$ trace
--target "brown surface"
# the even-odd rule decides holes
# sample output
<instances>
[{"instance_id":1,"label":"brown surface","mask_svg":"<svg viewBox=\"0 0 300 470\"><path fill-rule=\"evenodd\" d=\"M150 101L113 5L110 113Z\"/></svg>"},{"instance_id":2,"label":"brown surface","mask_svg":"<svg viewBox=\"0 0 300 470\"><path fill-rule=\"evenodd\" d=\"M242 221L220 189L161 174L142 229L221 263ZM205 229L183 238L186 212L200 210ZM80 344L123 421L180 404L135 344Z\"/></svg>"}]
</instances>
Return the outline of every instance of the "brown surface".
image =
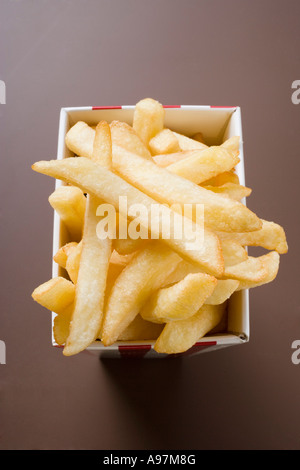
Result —
<instances>
[{"instance_id":1,"label":"brown surface","mask_svg":"<svg viewBox=\"0 0 300 470\"><path fill-rule=\"evenodd\" d=\"M6 342L8 364L0 366L0 449L207 449L300 448L299 412L300 367L291 363L292 341L300 339L298 294L299 286L299 189L300 107L291 103L291 83L299 77L300 2L296 0L215 1L139 0L72 0L16 1L2 0L0 6L0 78L7 83L7 104L0 106L1 177L1 299L0 338ZM166 104L240 105L242 110L247 185L254 189L247 205L263 217L285 226L289 244L289 254L282 256L279 276L272 284L251 291L251 343L182 360L166 361L102 361L86 352L68 359L50 345L50 315L30 299L31 290L51 276L52 211L46 199L55 186L52 179L31 172L30 166L35 160L56 158L59 109L64 106L133 104L145 96L150 96Z\"/></svg>"}]
</instances>

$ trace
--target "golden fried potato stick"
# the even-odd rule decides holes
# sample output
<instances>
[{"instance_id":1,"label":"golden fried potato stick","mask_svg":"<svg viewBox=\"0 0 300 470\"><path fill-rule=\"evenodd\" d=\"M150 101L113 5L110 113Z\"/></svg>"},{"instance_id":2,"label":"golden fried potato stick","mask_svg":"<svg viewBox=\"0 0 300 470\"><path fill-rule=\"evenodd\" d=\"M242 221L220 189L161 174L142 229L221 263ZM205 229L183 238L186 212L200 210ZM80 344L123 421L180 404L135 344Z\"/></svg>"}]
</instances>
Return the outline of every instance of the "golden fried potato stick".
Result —
<instances>
[{"instance_id":1,"label":"golden fried potato stick","mask_svg":"<svg viewBox=\"0 0 300 470\"><path fill-rule=\"evenodd\" d=\"M219 324L226 310L226 303L219 305L203 305L195 315L185 320L172 321L166 324L162 332L156 341L153 349L159 353L172 354L182 353L189 349L198 341Z\"/></svg>"},{"instance_id":2,"label":"golden fried potato stick","mask_svg":"<svg viewBox=\"0 0 300 470\"><path fill-rule=\"evenodd\" d=\"M238 156L234 155L234 153L229 151L221 146L212 146L202 150L195 150L191 151L189 156L174 163L170 164L167 168L168 171L182 177L187 179L195 184L199 184L225 171L229 171L237 165L240 160Z\"/></svg>"},{"instance_id":3,"label":"golden fried potato stick","mask_svg":"<svg viewBox=\"0 0 300 470\"><path fill-rule=\"evenodd\" d=\"M201 185L206 189L212 191L215 193L226 196L237 201L241 201L244 198L250 196L252 189L239 184L231 183L224 183L226 184L220 186L206 185Z\"/></svg>"},{"instance_id":4,"label":"golden fried potato stick","mask_svg":"<svg viewBox=\"0 0 300 470\"><path fill-rule=\"evenodd\" d=\"M65 356L74 355L85 349L96 339L102 324L104 309L104 302L107 280L108 268L112 250L112 242L109 238L103 239L99 239L97 233L97 225L99 221L99 216L97 216L97 209L101 201L95 196L88 194L86 212L78 273L76 284L74 307L70 325L70 331L63 352ZM109 125L105 121L101 121L96 127L96 131L93 150L93 159L105 168L110 168L112 163L112 150L111 137Z\"/></svg>"},{"instance_id":5,"label":"golden fried potato stick","mask_svg":"<svg viewBox=\"0 0 300 470\"><path fill-rule=\"evenodd\" d=\"M182 177L170 172L166 169L158 167L155 163L131 153L120 147L113 145L113 165L116 171L127 181L156 200L171 205L179 204L181 207L185 204L204 204L205 212L205 225L213 230L232 231L240 232L258 230L261 226L261 222L259 218L244 205L240 202L226 198L205 189Z\"/></svg>"},{"instance_id":6,"label":"golden fried potato stick","mask_svg":"<svg viewBox=\"0 0 300 470\"><path fill-rule=\"evenodd\" d=\"M147 242L148 241L140 238L138 239L133 239L129 238L123 239L115 238L117 239L113 240L113 245L116 251L121 254L130 254L142 248L146 245Z\"/></svg>"},{"instance_id":7,"label":"golden fried potato stick","mask_svg":"<svg viewBox=\"0 0 300 470\"><path fill-rule=\"evenodd\" d=\"M231 279L226 279L228 280L218 280L217 284L212 294L206 299L204 303L208 305L216 305L223 304L226 300L230 298L233 293L237 290L240 284L240 281Z\"/></svg>"},{"instance_id":8,"label":"golden fried potato stick","mask_svg":"<svg viewBox=\"0 0 300 470\"><path fill-rule=\"evenodd\" d=\"M67 309L73 303L75 292L75 285L70 281L60 276L58 276L47 281L36 288L34 290L32 294L32 298L41 305L47 309L56 313L57 314L64 314Z\"/></svg>"},{"instance_id":9,"label":"golden fried potato stick","mask_svg":"<svg viewBox=\"0 0 300 470\"><path fill-rule=\"evenodd\" d=\"M114 343L128 326L134 319L147 299L155 290L159 288L166 278L175 268L181 258L173 251L158 242L153 242L150 246L138 252L123 270L116 280L110 292L106 307L101 339L104 345L108 346Z\"/></svg>"},{"instance_id":10,"label":"golden fried potato stick","mask_svg":"<svg viewBox=\"0 0 300 470\"><path fill-rule=\"evenodd\" d=\"M77 283L78 274L79 268L82 249L82 241L79 242L79 243L70 250L69 250L66 262L65 268L71 281L75 284Z\"/></svg>"},{"instance_id":11,"label":"golden fried potato stick","mask_svg":"<svg viewBox=\"0 0 300 470\"><path fill-rule=\"evenodd\" d=\"M261 282L267 274L265 265L261 257L256 257L248 256L248 258L240 263L231 266L225 267L223 277L225 279L235 279L239 281Z\"/></svg>"},{"instance_id":12,"label":"golden fried potato stick","mask_svg":"<svg viewBox=\"0 0 300 470\"><path fill-rule=\"evenodd\" d=\"M276 278L279 268L280 259L280 255L275 251L269 253L260 257L260 261L261 261L266 271L265 275L258 281L245 280L241 280L237 290L247 289L256 287L272 282Z\"/></svg>"},{"instance_id":13,"label":"golden fried potato stick","mask_svg":"<svg viewBox=\"0 0 300 470\"><path fill-rule=\"evenodd\" d=\"M61 315L56 315L53 321L53 336L56 343L61 346L64 346L70 333L70 324L72 311L68 316L67 314Z\"/></svg>"},{"instance_id":14,"label":"golden fried potato stick","mask_svg":"<svg viewBox=\"0 0 300 470\"><path fill-rule=\"evenodd\" d=\"M221 145L224 148L228 150L234 154L236 156L238 156L240 152L239 149L240 141L240 137L238 136L233 136L228 139L224 141Z\"/></svg>"},{"instance_id":15,"label":"golden fried potato stick","mask_svg":"<svg viewBox=\"0 0 300 470\"><path fill-rule=\"evenodd\" d=\"M83 225L86 203L86 198L83 193L78 187L66 185L67 186L61 186L55 189L48 199L51 206L59 215L60 218L64 223L72 241L78 242L82 236Z\"/></svg>"},{"instance_id":16,"label":"golden fried potato stick","mask_svg":"<svg viewBox=\"0 0 300 470\"><path fill-rule=\"evenodd\" d=\"M138 314L135 318L123 332L119 335L118 341L152 341L157 339L159 335L162 331L164 325L147 321L145 320Z\"/></svg>"},{"instance_id":17,"label":"golden fried potato stick","mask_svg":"<svg viewBox=\"0 0 300 470\"><path fill-rule=\"evenodd\" d=\"M111 135L113 144L123 147L129 151L138 155L145 158L151 159L151 153L142 141L132 126L124 122L118 121L113 121L110 123Z\"/></svg>"},{"instance_id":18,"label":"golden fried potato stick","mask_svg":"<svg viewBox=\"0 0 300 470\"><path fill-rule=\"evenodd\" d=\"M251 232L237 233L233 233L217 232L217 234L221 240L227 239L229 238L235 240L243 246L259 246L264 248L268 250L274 250L281 254L285 254L288 250L288 246L284 229L279 224L261 219L262 223L261 229Z\"/></svg>"},{"instance_id":19,"label":"golden fried potato stick","mask_svg":"<svg viewBox=\"0 0 300 470\"><path fill-rule=\"evenodd\" d=\"M58 250L54 256L53 259L60 267L65 268L66 268L66 264L68 257L71 252L78 244L77 242L70 242L58 249Z\"/></svg>"},{"instance_id":20,"label":"golden fried potato stick","mask_svg":"<svg viewBox=\"0 0 300 470\"><path fill-rule=\"evenodd\" d=\"M139 101L136 105L134 110L133 121L133 128L139 136L148 149L150 140L164 128L165 111L161 103L157 101L150 98L146 98Z\"/></svg>"},{"instance_id":21,"label":"golden fried potato stick","mask_svg":"<svg viewBox=\"0 0 300 470\"><path fill-rule=\"evenodd\" d=\"M219 174L213 177L208 180L202 182L200 186L222 186L228 183L237 184L238 186L239 182L239 178L237 174L236 174L234 170L229 170L231 171L226 171Z\"/></svg>"},{"instance_id":22,"label":"golden fried potato stick","mask_svg":"<svg viewBox=\"0 0 300 470\"><path fill-rule=\"evenodd\" d=\"M113 245L115 250L116 250L121 254L128 254L132 253L145 246L147 242L147 239L139 238L135 239L131 238L127 227L126 236L128 238L120 238L119 235L119 228L120 222L123 217L119 214L117 214L116 217L117 218L116 225L116 237L113 241ZM126 222L128 228L128 219Z\"/></svg>"},{"instance_id":23,"label":"golden fried potato stick","mask_svg":"<svg viewBox=\"0 0 300 470\"><path fill-rule=\"evenodd\" d=\"M99 163L104 167L111 170L112 168L112 143L111 132L109 124L105 121L100 121L96 127L94 140L93 145L93 151L91 156L92 160Z\"/></svg>"},{"instance_id":24,"label":"golden fried potato stick","mask_svg":"<svg viewBox=\"0 0 300 470\"><path fill-rule=\"evenodd\" d=\"M173 133L177 139L179 144L180 149L183 151L196 150L194 149L202 150L207 148L207 145L192 138L186 136L180 133L173 131Z\"/></svg>"},{"instance_id":25,"label":"golden fried potato stick","mask_svg":"<svg viewBox=\"0 0 300 470\"><path fill-rule=\"evenodd\" d=\"M76 155L86 157L91 157L93 153L93 147L95 134L95 130L84 122L79 121L74 125L73 125L67 133L65 139L66 146Z\"/></svg>"},{"instance_id":26,"label":"golden fried potato stick","mask_svg":"<svg viewBox=\"0 0 300 470\"><path fill-rule=\"evenodd\" d=\"M165 128L159 132L150 140L149 145L150 150L152 155L169 154L179 152L180 148L178 140L172 131L167 128Z\"/></svg>"},{"instance_id":27,"label":"golden fried potato stick","mask_svg":"<svg viewBox=\"0 0 300 470\"><path fill-rule=\"evenodd\" d=\"M221 240L222 252L224 260L224 265L225 267L229 267L235 265L244 261L247 260L248 256L247 250L244 247L234 240L230 239Z\"/></svg>"},{"instance_id":28,"label":"golden fried potato stick","mask_svg":"<svg viewBox=\"0 0 300 470\"><path fill-rule=\"evenodd\" d=\"M223 271L223 261L219 239L210 231L204 230L204 241L202 228L186 217L176 214L176 218L173 217L174 213L167 207L148 196L115 174L89 159L82 157L71 157L63 160L42 161L36 163L32 166L33 170L56 178L68 181L80 187L87 193L92 194L114 206L118 212L123 211L123 215L127 218L127 213L120 204L119 195L127 195L128 208L137 203L144 206L147 210L147 214L142 212L134 219L142 226L148 228L152 237L162 238L162 230L155 220L149 224L148 216L151 212L153 205L159 208L160 218L170 220L170 239L162 239L162 242L188 260L203 267L209 275L220 275ZM183 238L176 238L177 228L177 223L180 229L184 225L185 231ZM191 247L191 239L195 239L195 246ZM141 160L146 163L150 163L145 159Z\"/></svg>"},{"instance_id":29,"label":"golden fried potato stick","mask_svg":"<svg viewBox=\"0 0 300 470\"><path fill-rule=\"evenodd\" d=\"M217 279L204 273L190 273L180 281L169 287L161 288L154 293L150 297L141 309L140 314L146 320L158 323L166 323L172 321L187 319L192 316L197 312L214 290L217 284Z\"/></svg>"},{"instance_id":30,"label":"golden fried potato stick","mask_svg":"<svg viewBox=\"0 0 300 470\"><path fill-rule=\"evenodd\" d=\"M89 195L82 244L82 248L77 279L73 313L70 328L70 333L67 339L63 354L69 356L77 353L85 349L96 339L102 322L105 290L108 266L109 260L111 253L109 244L105 244L97 237L96 228L100 218L96 216L96 212L98 205L98 199Z\"/></svg>"},{"instance_id":31,"label":"golden fried potato stick","mask_svg":"<svg viewBox=\"0 0 300 470\"><path fill-rule=\"evenodd\" d=\"M153 161L160 167L165 168L172 164L184 159L194 154L194 150L190 150L192 151L182 151L173 153L165 154L158 154L154 156L153 157Z\"/></svg>"}]
</instances>

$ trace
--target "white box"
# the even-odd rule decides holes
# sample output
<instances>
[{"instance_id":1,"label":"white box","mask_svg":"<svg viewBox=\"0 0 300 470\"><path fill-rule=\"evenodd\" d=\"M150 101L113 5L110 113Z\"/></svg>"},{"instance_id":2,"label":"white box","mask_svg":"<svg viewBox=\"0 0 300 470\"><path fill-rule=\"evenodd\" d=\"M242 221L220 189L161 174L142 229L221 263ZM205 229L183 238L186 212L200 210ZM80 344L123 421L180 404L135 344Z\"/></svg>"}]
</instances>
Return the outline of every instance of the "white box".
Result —
<instances>
[{"instance_id":1,"label":"white box","mask_svg":"<svg viewBox=\"0 0 300 470\"><path fill-rule=\"evenodd\" d=\"M241 115L241 110L238 106L229 107L183 105L179 106L165 106L165 126L177 132L190 136L201 131L208 145L219 145L231 136L240 136L240 163L235 167L241 184L245 184L243 145ZM197 354L244 343L249 341L249 293L247 289L233 293L228 303L228 313L227 332L223 334L209 335L202 338L188 351L180 355ZM68 130L78 121L83 121L90 125L95 125L101 120L111 121L118 120L132 124L133 114L135 106L116 106L112 107L78 107L62 108L60 114L57 160L73 156L65 144L65 136ZM133 357L158 358L168 356L156 353L153 349L154 341L140 341L118 342L111 346L105 348L100 341L96 341L86 350L108 357ZM54 212L53 256L60 247L69 241L63 226L56 212ZM65 272L53 260L52 277L60 275L65 276ZM63 184L60 180L56 180L56 188ZM56 344L52 334L52 346L60 347ZM53 320L56 313L52 313Z\"/></svg>"}]
</instances>

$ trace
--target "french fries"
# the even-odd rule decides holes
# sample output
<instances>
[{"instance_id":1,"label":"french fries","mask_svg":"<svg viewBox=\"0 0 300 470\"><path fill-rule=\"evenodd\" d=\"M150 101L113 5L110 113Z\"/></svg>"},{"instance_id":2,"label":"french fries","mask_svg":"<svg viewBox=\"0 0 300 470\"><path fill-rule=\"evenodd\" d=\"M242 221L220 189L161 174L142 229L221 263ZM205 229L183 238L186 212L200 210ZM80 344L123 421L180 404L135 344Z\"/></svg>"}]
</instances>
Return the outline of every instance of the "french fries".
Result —
<instances>
[{"instance_id":1,"label":"french fries","mask_svg":"<svg viewBox=\"0 0 300 470\"><path fill-rule=\"evenodd\" d=\"M251 193L251 188L241 185L235 169L240 160L240 137L234 135L218 145L206 146L205 135L200 132L189 137L166 126L164 106L156 100L146 98L138 102L134 110L132 124L114 120L110 122L102 121L92 127L82 121L75 123L66 134L65 142L69 152L67 159L37 162L31 166L34 171L62 180L65 184L56 188L49 198L49 202L67 229L67 238L52 258L60 267L63 274L43 283L32 292L32 299L55 314L53 321L53 335L56 343L63 347L63 355L69 356L79 353L98 341L107 347L119 342L152 341L153 349L159 354L182 354L209 333L214 335L225 330L230 322L228 306L238 291L257 287L272 282L277 276L281 255L289 251L284 230L279 224L262 219L242 203ZM248 255L248 246L260 246L270 251L266 254L256 257Z\"/></svg>"},{"instance_id":2,"label":"french fries","mask_svg":"<svg viewBox=\"0 0 300 470\"><path fill-rule=\"evenodd\" d=\"M147 148L149 148L149 143L151 139L161 131L163 130L164 126L164 122L165 112L163 106L157 101L150 98L147 98L140 101L136 104L133 120L133 128Z\"/></svg>"},{"instance_id":3,"label":"french fries","mask_svg":"<svg viewBox=\"0 0 300 470\"><path fill-rule=\"evenodd\" d=\"M76 186L59 186L49 197L49 202L52 207L59 215L65 225L70 236L73 241L79 241L82 236L84 213L85 213L86 199L82 191Z\"/></svg>"},{"instance_id":4,"label":"french fries","mask_svg":"<svg viewBox=\"0 0 300 470\"><path fill-rule=\"evenodd\" d=\"M101 199L108 201L118 212L127 217L127 214L120 205L119 194L126 194L129 208L135 204L143 205L148 211L142 212L136 217L136 221L143 227L150 230L152 238L162 239L162 241L178 253L189 260L206 268L211 275L220 274L223 270L223 261L218 238L210 231L205 232L204 241L202 227L179 213L175 218L172 210L151 198L115 174L89 159L82 157L76 157L63 160L42 161L34 164L31 168L36 171L59 179L71 181L87 192ZM170 220L170 239L162 238L162 230L158 218ZM148 227L152 206L157 207L156 218L151 218L150 228ZM176 234L180 232L184 224L186 234L181 238L176 238ZM189 240L194 239L200 242L191 250ZM148 160L141 159L146 163Z\"/></svg>"},{"instance_id":5,"label":"french fries","mask_svg":"<svg viewBox=\"0 0 300 470\"><path fill-rule=\"evenodd\" d=\"M245 206L241 203L211 192L176 174L170 172L166 169L159 167L149 160L145 160L138 156L127 151L123 148L113 145L113 165L116 171L124 178L141 191L143 191L151 197L165 204L182 206L185 204L204 204L205 210L205 225L212 230L244 232L258 230L261 226L261 222L259 218Z\"/></svg>"},{"instance_id":6,"label":"french fries","mask_svg":"<svg viewBox=\"0 0 300 470\"><path fill-rule=\"evenodd\" d=\"M93 154L93 149L95 134L95 130L88 126L85 122L79 121L67 132L65 140L67 147L76 155L90 158Z\"/></svg>"},{"instance_id":7,"label":"french fries","mask_svg":"<svg viewBox=\"0 0 300 470\"><path fill-rule=\"evenodd\" d=\"M202 150L207 148L207 146L203 143L179 133L173 131L173 132L177 139L179 144L180 149L183 151L195 150L196 149Z\"/></svg>"},{"instance_id":8,"label":"french fries","mask_svg":"<svg viewBox=\"0 0 300 470\"><path fill-rule=\"evenodd\" d=\"M217 279L204 273L190 273L182 280L169 287L160 289L152 295L141 309L141 316L146 320L156 323L167 323L176 320L183 320L192 316L197 312L214 290L217 284Z\"/></svg>"},{"instance_id":9,"label":"french fries","mask_svg":"<svg viewBox=\"0 0 300 470\"><path fill-rule=\"evenodd\" d=\"M225 312L226 307L226 303L219 305L203 305L195 315L185 320L180 320L167 323L154 345L154 349L159 353L170 354L176 354L184 352L191 348L193 345L207 333L217 326Z\"/></svg>"},{"instance_id":10,"label":"french fries","mask_svg":"<svg viewBox=\"0 0 300 470\"><path fill-rule=\"evenodd\" d=\"M112 121L110 125L112 142L114 144L123 147L129 151L138 155L145 158L151 159L151 153L131 126L123 122L117 121Z\"/></svg>"},{"instance_id":11,"label":"french fries","mask_svg":"<svg viewBox=\"0 0 300 470\"><path fill-rule=\"evenodd\" d=\"M230 234L223 232L217 232L218 236L222 240L230 238L238 242L243 246L259 246L268 250L276 250L279 254L283 254L287 253L288 249L287 241L284 230L280 225L270 221L266 221L261 218L262 225L261 229L251 232L232 233Z\"/></svg>"},{"instance_id":12,"label":"french fries","mask_svg":"<svg viewBox=\"0 0 300 470\"><path fill-rule=\"evenodd\" d=\"M102 240L98 238L96 229L98 223L97 208L101 201L95 196L88 193L82 241L82 246L77 277L73 312L70 325L70 329L63 352L67 356L73 355L83 350L96 339L101 327L103 318L105 293L107 282L107 277L112 248L112 241L108 238ZM97 125L94 141L92 159L107 168L110 168L112 163L112 152L111 135L109 125L103 121Z\"/></svg>"},{"instance_id":13,"label":"french fries","mask_svg":"<svg viewBox=\"0 0 300 470\"><path fill-rule=\"evenodd\" d=\"M70 253L78 244L77 242L69 242L60 248L54 256L53 258L56 263L61 267L66 269L66 265L68 257Z\"/></svg>"},{"instance_id":14,"label":"french fries","mask_svg":"<svg viewBox=\"0 0 300 470\"><path fill-rule=\"evenodd\" d=\"M152 155L167 154L175 153L180 151L180 148L178 140L174 134L170 129L165 128L159 132L150 140L149 145Z\"/></svg>"},{"instance_id":15,"label":"french fries","mask_svg":"<svg viewBox=\"0 0 300 470\"><path fill-rule=\"evenodd\" d=\"M118 338L122 332L134 319L149 296L154 290L159 288L169 274L173 271L181 258L173 251L165 247L159 243L154 242L153 245L146 248L135 255L117 278L115 283L108 298L101 338L104 345L108 346L114 343Z\"/></svg>"},{"instance_id":16,"label":"french fries","mask_svg":"<svg viewBox=\"0 0 300 470\"><path fill-rule=\"evenodd\" d=\"M201 185L206 189L212 191L215 193L226 196L237 201L241 201L243 198L248 197L251 193L252 192L251 188L246 187L242 185L233 183L226 183L224 184L219 186L207 185Z\"/></svg>"},{"instance_id":17,"label":"french fries","mask_svg":"<svg viewBox=\"0 0 300 470\"><path fill-rule=\"evenodd\" d=\"M39 286L34 290L32 294L32 298L41 305L47 309L51 310L57 314L63 314L68 307L73 303L75 291L75 287L73 283L66 279L60 276L58 276L47 281Z\"/></svg>"},{"instance_id":18,"label":"french fries","mask_svg":"<svg viewBox=\"0 0 300 470\"><path fill-rule=\"evenodd\" d=\"M229 171L239 163L239 157L221 146L212 146L201 151L197 150L190 151L190 155L188 157L173 163L167 167L168 171L184 178L194 183L199 184L221 173L222 172Z\"/></svg>"}]
</instances>

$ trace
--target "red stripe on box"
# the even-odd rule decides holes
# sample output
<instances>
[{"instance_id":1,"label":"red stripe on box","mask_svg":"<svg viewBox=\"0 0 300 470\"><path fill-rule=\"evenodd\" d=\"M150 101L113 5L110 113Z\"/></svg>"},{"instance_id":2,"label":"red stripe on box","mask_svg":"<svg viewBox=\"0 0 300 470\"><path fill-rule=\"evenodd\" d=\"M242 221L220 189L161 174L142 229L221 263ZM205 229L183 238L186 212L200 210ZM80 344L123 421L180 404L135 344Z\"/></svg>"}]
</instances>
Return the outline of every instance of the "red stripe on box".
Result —
<instances>
[{"instance_id":1,"label":"red stripe on box","mask_svg":"<svg viewBox=\"0 0 300 470\"><path fill-rule=\"evenodd\" d=\"M178 357L189 356L201 351L207 348L217 345L217 341L209 341L207 342L198 342L188 350L182 353L175 354L171 354L170 357Z\"/></svg>"},{"instance_id":2,"label":"red stripe on box","mask_svg":"<svg viewBox=\"0 0 300 470\"><path fill-rule=\"evenodd\" d=\"M164 108L181 108L181 105L163 105Z\"/></svg>"},{"instance_id":3,"label":"red stripe on box","mask_svg":"<svg viewBox=\"0 0 300 470\"><path fill-rule=\"evenodd\" d=\"M238 106L210 106L210 108L217 108L222 109L231 108L235 108Z\"/></svg>"},{"instance_id":4,"label":"red stripe on box","mask_svg":"<svg viewBox=\"0 0 300 470\"><path fill-rule=\"evenodd\" d=\"M122 109L122 106L103 106L99 107L92 107L92 110L107 110Z\"/></svg>"},{"instance_id":5,"label":"red stripe on box","mask_svg":"<svg viewBox=\"0 0 300 470\"><path fill-rule=\"evenodd\" d=\"M140 358L144 357L147 353L147 352L151 350L151 345L127 345L125 346L120 346L118 347L121 357L128 358Z\"/></svg>"}]
</instances>

